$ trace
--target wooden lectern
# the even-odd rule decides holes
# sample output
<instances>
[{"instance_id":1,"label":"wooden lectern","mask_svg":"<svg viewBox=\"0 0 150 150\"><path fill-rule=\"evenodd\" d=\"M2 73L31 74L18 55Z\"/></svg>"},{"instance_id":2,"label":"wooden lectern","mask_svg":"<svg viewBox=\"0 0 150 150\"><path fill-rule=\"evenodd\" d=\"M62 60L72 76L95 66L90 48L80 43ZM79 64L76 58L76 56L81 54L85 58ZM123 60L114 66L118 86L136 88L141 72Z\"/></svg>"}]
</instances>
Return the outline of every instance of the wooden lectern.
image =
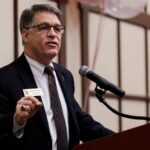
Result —
<instances>
[{"instance_id":1,"label":"wooden lectern","mask_svg":"<svg viewBox=\"0 0 150 150\"><path fill-rule=\"evenodd\" d=\"M128 130L113 134L113 135L108 136L91 141L90 141L86 143L81 144L74 147L73 150L150 150L150 124L145 124L147 125L144 125L134 128Z\"/></svg>"}]
</instances>

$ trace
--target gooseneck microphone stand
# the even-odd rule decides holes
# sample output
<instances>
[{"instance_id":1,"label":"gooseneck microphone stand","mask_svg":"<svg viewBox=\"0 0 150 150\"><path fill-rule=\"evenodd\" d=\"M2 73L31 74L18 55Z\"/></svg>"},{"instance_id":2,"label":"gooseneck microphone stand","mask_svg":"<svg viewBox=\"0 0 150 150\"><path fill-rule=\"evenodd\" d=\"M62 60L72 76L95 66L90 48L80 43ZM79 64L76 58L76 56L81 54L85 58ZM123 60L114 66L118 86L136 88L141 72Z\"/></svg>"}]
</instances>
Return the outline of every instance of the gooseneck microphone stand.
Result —
<instances>
[{"instance_id":1,"label":"gooseneck microphone stand","mask_svg":"<svg viewBox=\"0 0 150 150\"><path fill-rule=\"evenodd\" d=\"M122 117L133 119L145 120L149 121L150 119L150 117L142 116L135 116L126 114L119 112L110 106L105 100L105 96L106 90L103 90L98 87L98 86L97 84L95 88L96 96L100 102L101 102L109 109L114 113Z\"/></svg>"}]
</instances>

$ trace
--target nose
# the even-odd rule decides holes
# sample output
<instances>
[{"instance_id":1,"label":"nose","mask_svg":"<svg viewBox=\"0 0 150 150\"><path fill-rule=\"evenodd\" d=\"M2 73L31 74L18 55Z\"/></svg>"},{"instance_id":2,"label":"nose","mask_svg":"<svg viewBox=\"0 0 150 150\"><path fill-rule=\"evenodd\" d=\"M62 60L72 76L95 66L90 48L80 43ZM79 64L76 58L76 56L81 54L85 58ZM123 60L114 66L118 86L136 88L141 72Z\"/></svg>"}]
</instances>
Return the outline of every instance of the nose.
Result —
<instances>
[{"instance_id":1,"label":"nose","mask_svg":"<svg viewBox=\"0 0 150 150\"><path fill-rule=\"evenodd\" d=\"M48 36L55 35L55 31L53 27L50 27L48 33L47 34Z\"/></svg>"}]
</instances>

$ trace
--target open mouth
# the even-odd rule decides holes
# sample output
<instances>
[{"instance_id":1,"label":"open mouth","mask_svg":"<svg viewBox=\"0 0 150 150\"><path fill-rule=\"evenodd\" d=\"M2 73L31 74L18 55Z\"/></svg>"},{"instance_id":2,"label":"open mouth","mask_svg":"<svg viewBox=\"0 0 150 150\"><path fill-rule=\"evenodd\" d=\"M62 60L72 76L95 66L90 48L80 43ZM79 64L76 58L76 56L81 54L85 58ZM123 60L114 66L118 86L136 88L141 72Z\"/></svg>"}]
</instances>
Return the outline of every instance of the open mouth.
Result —
<instances>
[{"instance_id":1,"label":"open mouth","mask_svg":"<svg viewBox=\"0 0 150 150\"><path fill-rule=\"evenodd\" d=\"M50 46L48 47L53 47L53 48L58 46L57 42L49 41L50 42L46 42L46 45Z\"/></svg>"}]
</instances>

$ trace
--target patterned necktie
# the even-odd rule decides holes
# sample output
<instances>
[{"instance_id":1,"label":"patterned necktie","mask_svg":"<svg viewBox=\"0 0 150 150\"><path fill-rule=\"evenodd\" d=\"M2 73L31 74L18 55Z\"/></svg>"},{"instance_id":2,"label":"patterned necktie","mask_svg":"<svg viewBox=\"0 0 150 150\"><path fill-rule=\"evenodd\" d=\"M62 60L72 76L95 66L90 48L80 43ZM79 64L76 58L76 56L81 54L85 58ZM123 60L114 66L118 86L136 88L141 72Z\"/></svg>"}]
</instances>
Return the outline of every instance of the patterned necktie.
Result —
<instances>
[{"instance_id":1,"label":"patterned necktie","mask_svg":"<svg viewBox=\"0 0 150 150\"><path fill-rule=\"evenodd\" d=\"M66 150L68 149L67 142L67 134L65 120L64 118L62 109L60 101L57 90L55 79L53 73L54 68L50 66L48 66L46 67L44 72L48 75L49 82L49 86L51 102L51 108L53 112L53 118L56 126L57 136L57 150Z\"/></svg>"}]
</instances>

